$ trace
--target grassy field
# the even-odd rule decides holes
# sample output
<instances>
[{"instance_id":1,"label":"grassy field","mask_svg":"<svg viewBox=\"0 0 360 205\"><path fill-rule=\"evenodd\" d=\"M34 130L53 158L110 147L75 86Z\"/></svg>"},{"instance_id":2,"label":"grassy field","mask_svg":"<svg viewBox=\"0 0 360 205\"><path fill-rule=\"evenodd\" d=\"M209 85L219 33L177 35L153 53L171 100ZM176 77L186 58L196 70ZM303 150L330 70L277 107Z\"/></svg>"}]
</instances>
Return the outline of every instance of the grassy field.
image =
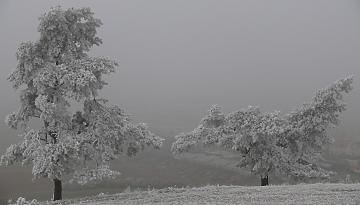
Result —
<instances>
[{"instance_id":1,"label":"grassy field","mask_svg":"<svg viewBox=\"0 0 360 205\"><path fill-rule=\"evenodd\" d=\"M75 205L83 204L92 205L108 205L112 204L131 205L139 204L156 205L162 205L169 204L174 205L187 204L191 205L200 204L208 205L219 204L274 204L272 205L305 204L360 204L360 184L303 184L299 185L283 185L263 187L255 186L208 186L197 188L171 188L143 191L132 191L111 195L102 195L80 199L66 200L58 204Z\"/></svg>"}]
</instances>

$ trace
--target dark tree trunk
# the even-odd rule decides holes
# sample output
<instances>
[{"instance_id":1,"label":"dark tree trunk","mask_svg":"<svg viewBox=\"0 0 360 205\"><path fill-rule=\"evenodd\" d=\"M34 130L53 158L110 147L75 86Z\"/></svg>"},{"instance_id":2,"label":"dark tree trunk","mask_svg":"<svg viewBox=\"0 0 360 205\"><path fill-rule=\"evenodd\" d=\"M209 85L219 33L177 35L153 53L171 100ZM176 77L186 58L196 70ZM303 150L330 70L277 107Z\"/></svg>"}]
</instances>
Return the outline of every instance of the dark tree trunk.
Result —
<instances>
[{"instance_id":1,"label":"dark tree trunk","mask_svg":"<svg viewBox=\"0 0 360 205\"><path fill-rule=\"evenodd\" d=\"M268 186L269 185L268 176L264 176L266 177L261 177L261 186Z\"/></svg>"},{"instance_id":2,"label":"dark tree trunk","mask_svg":"<svg viewBox=\"0 0 360 205\"><path fill-rule=\"evenodd\" d=\"M58 179L53 179L54 184L53 197L53 201L62 200L62 181ZM53 144L56 144L57 142L56 132L52 131L48 131L48 135L52 138L53 142ZM49 100L53 103L57 103L54 95L49 95L50 99ZM48 125L48 122L45 122L45 127L49 126ZM56 65L58 65L60 64L58 60L56 61ZM56 82L56 87L58 84L58 82ZM57 90L57 88L53 89L56 90ZM60 53L59 54L60 56Z\"/></svg>"},{"instance_id":3,"label":"dark tree trunk","mask_svg":"<svg viewBox=\"0 0 360 205\"><path fill-rule=\"evenodd\" d=\"M59 200L63 199L62 198L62 184L61 180L57 179L53 179L54 184L54 188L53 199L54 201Z\"/></svg>"}]
</instances>

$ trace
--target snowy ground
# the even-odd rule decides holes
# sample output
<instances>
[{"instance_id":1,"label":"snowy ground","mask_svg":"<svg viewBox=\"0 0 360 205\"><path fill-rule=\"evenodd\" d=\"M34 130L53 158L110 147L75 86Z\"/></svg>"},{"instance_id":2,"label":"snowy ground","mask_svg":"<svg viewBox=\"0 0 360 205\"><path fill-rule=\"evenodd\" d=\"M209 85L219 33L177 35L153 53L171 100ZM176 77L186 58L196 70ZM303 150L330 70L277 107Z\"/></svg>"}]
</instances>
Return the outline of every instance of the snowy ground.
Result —
<instances>
[{"instance_id":1,"label":"snowy ground","mask_svg":"<svg viewBox=\"0 0 360 205\"><path fill-rule=\"evenodd\" d=\"M272 204L277 205L284 204L360 204L360 184L306 184L302 185L289 185L261 187L257 186L248 187L238 186L208 186L197 188L169 188L156 190L128 192L112 195L103 195L99 196L66 201L62 201L61 204L72 205L86 204L89 205L102 205L119 204L123 205L146 204L158 205L173 204L205 204L209 205L216 204Z\"/></svg>"}]
</instances>

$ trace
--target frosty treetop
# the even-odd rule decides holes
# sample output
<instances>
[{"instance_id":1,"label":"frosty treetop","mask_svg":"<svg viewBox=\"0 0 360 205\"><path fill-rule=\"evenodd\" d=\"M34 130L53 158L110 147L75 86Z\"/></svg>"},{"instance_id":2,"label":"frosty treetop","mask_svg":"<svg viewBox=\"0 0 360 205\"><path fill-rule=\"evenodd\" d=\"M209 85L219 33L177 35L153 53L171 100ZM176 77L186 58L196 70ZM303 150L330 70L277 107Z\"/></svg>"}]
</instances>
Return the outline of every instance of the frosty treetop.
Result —
<instances>
[{"instance_id":1,"label":"frosty treetop","mask_svg":"<svg viewBox=\"0 0 360 205\"><path fill-rule=\"evenodd\" d=\"M46 177L54 179L62 179L66 174L70 174L81 183L85 183L89 180L112 176L118 174L109 169L109 162L123 154L131 156L136 154L146 146L161 147L162 139L156 136L149 131L145 124L134 124L120 107L107 105L105 99L98 98L98 93L106 83L102 79L102 75L113 73L118 64L114 61L105 58L91 57L87 54L91 47L103 43L97 35L97 28L101 25L101 21L93 17L93 12L88 8L64 10L57 6L41 17L39 26L40 38L34 42L25 42L20 45L17 54L18 65L8 78L15 88L21 90L20 99L20 107L18 111L9 115L6 119L7 124L12 128L16 129L20 128L24 131L22 135L24 139L20 143L10 146L0 160L2 164L9 165L18 162L25 164L32 163L34 177ZM34 118L40 119L43 125L40 129L30 129L27 122ZM73 101L82 105L83 110L72 114L68 109Z\"/></svg>"}]
</instances>

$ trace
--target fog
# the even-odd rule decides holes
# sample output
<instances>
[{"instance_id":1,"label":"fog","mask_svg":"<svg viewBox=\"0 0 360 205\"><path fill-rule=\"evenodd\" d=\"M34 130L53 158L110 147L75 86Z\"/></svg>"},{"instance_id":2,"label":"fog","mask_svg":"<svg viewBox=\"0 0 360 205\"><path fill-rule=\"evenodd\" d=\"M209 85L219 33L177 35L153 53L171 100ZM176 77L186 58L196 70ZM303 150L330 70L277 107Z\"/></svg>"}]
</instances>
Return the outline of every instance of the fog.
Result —
<instances>
[{"instance_id":1,"label":"fog","mask_svg":"<svg viewBox=\"0 0 360 205\"><path fill-rule=\"evenodd\" d=\"M18 95L6 78L16 65L15 53L20 42L37 40L39 36L37 30L38 18L52 6L60 5L65 8L89 6L95 12L95 16L101 19L104 25L99 29L99 35L103 40L103 45L93 48L89 55L106 56L119 61L119 68L116 73L108 77L109 85L101 91L101 96L108 97L111 103L119 105L132 115L134 120L148 123L153 132L172 138L175 133L191 131L213 103L223 107L224 111L229 112L252 105L258 105L264 111L280 110L283 115L306 101L310 101L316 89L325 87L334 81L350 74L355 74L354 91L345 97L349 109L341 115L342 122L335 133L342 133L337 138L345 137L359 139L360 129L360 92L360 57L360 2L355 0L340 1L336 0L307 0L299 1L277 0L270 1L236 0L218 1L212 0L172 1L163 0L143 1L58 1L40 0L32 1L0 0L0 63L1 67L0 92L1 99L0 110L0 119L4 119L7 114L16 110L19 104ZM18 141L17 132L10 130L3 121L0 125L0 150L2 154L10 144Z\"/></svg>"}]
</instances>

